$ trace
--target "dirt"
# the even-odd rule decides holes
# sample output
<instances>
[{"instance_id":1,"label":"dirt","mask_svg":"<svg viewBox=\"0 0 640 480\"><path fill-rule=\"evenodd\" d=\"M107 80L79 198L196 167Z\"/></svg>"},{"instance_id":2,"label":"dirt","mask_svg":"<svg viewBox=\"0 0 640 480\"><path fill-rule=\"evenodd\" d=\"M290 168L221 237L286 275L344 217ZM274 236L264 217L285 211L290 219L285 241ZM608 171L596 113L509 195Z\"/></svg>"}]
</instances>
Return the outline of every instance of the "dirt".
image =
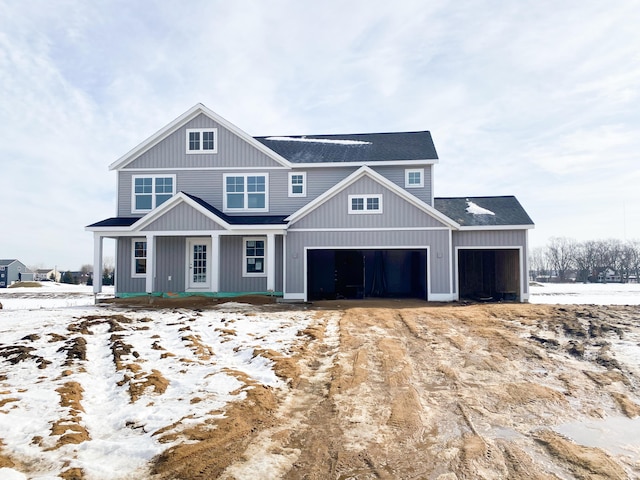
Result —
<instances>
[{"instance_id":1,"label":"dirt","mask_svg":"<svg viewBox=\"0 0 640 480\"><path fill-rule=\"evenodd\" d=\"M434 479L447 480L469 478L549 479L554 478L634 478L640 476L640 457L616 455L571 441L553 430L555 424L613 416L637 417L640 413L638 370L627 369L615 360L609 341L639 330L639 307L553 306L519 304L431 305L419 302L343 302L316 303L317 321L307 332L308 342L293 361L275 368L279 375L290 380L288 389L282 393L255 389L247 401L235 404L218 423L191 430L189 443L168 450L154 462L153 477L162 479L255 478L314 479ZM279 362L278 356L265 351L258 353Z\"/></svg>"}]
</instances>

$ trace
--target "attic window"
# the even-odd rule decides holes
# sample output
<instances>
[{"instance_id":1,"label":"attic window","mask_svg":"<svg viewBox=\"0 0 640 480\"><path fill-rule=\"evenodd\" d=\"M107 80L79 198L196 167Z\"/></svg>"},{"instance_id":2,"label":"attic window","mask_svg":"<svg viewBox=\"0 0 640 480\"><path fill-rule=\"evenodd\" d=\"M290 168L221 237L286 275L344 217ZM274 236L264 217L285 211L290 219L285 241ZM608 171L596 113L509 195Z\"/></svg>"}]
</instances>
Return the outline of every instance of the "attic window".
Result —
<instances>
[{"instance_id":1,"label":"attic window","mask_svg":"<svg viewBox=\"0 0 640 480\"><path fill-rule=\"evenodd\" d=\"M213 154L217 153L217 128L209 128L207 129L186 129L186 154Z\"/></svg>"},{"instance_id":2,"label":"attic window","mask_svg":"<svg viewBox=\"0 0 640 480\"><path fill-rule=\"evenodd\" d=\"M348 195L349 208L348 213L351 214L370 214L374 213L377 214L382 213L382 195Z\"/></svg>"}]
</instances>

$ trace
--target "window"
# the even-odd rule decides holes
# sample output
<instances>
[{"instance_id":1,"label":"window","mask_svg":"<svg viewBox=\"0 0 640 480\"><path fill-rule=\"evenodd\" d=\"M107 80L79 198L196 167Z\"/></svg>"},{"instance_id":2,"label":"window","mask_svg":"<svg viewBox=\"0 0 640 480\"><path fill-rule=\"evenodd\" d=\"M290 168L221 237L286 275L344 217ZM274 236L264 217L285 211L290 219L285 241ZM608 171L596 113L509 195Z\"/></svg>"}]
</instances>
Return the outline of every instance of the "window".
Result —
<instances>
[{"instance_id":1,"label":"window","mask_svg":"<svg viewBox=\"0 0 640 480\"><path fill-rule=\"evenodd\" d=\"M136 213L149 211L157 207L172 197L175 193L175 175L170 176L133 176L133 189L132 212Z\"/></svg>"},{"instance_id":2,"label":"window","mask_svg":"<svg viewBox=\"0 0 640 480\"><path fill-rule=\"evenodd\" d=\"M306 172L289 172L289 186L288 197L306 197Z\"/></svg>"},{"instance_id":3,"label":"window","mask_svg":"<svg viewBox=\"0 0 640 480\"><path fill-rule=\"evenodd\" d=\"M379 194L375 195L348 195L349 209L349 214L382 213L382 195Z\"/></svg>"},{"instance_id":4,"label":"window","mask_svg":"<svg viewBox=\"0 0 640 480\"><path fill-rule=\"evenodd\" d=\"M147 243L145 239L132 239L132 277L142 277L146 275L147 268Z\"/></svg>"},{"instance_id":5,"label":"window","mask_svg":"<svg viewBox=\"0 0 640 480\"><path fill-rule=\"evenodd\" d=\"M217 128L209 128L207 129L186 129L186 154L208 154L217 153Z\"/></svg>"},{"instance_id":6,"label":"window","mask_svg":"<svg viewBox=\"0 0 640 480\"><path fill-rule=\"evenodd\" d=\"M265 249L266 240L263 238L257 237L259 238L244 238L243 241L244 245L243 266L243 276L266 276Z\"/></svg>"},{"instance_id":7,"label":"window","mask_svg":"<svg viewBox=\"0 0 640 480\"><path fill-rule=\"evenodd\" d=\"M415 188L424 187L424 169L405 169L405 188Z\"/></svg>"},{"instance_id":8,"label":"window","mask_svg":"<svg viewBox=\"0 0 640 480\"><path fill-rule=\"evenodd\" d=\"M268 174L224 174L224 200L223 211L268 211Z\"/></svg>"}]
</instances>

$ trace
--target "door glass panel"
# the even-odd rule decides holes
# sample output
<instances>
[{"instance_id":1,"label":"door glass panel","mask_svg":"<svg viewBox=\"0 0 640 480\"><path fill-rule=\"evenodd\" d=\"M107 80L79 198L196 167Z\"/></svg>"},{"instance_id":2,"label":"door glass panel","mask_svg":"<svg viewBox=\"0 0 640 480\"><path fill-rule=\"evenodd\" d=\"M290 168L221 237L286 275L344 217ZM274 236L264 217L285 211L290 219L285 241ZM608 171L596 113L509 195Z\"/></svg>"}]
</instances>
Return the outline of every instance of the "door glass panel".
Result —
<instances>
[{"instance_id":1,"label":"door glass panel","mask_svg":"<svg viewBox=\"0 0 640 480\"><path fill-rule=\"evenodd\" d=\"M193 245L193 259L192 279L193 283L206 283L207 277L207 245Z\"/></svg>"}]
</instances>

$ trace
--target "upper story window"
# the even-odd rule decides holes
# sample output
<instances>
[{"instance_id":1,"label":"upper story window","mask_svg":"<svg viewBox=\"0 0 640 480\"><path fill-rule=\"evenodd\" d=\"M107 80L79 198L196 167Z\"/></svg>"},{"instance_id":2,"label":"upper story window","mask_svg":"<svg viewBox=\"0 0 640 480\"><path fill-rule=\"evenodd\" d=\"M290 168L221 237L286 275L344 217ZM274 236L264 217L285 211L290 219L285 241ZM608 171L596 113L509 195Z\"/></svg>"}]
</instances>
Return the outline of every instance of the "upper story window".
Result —
<instances>
[{"instance_id":1,"label":"upper story window","mask_svg":"<svg viewBox=\"0 0 640 480\"><path fill-rule=\"evenodd\" d=\"M405 188L415 188L424 187L424 169L420 168L421 169L405 169Z\"/></svg>"},{"instance_id":2,"label":"upper story window","mask_svg":"<svg viewBox=\"0 0 640 480\"><path fill-rule=\"evenodd\" d=\"M205 129L186 129L186 154L208 154L217 153L217 128L207 128Z\"/></svg>"},{"instance_id":3,"label":"upper story window","mask_svg":"<svg viewBox=\"0 0 640 480\"><path fill-rule=\"evenodd\" d=\"M165 202L175 194L175 175L151 175L147 176L132 176L133 187L132 192L132 213L148 212Z\"/></svg>"},{"instance_id":4,"label":"upper story window","mask_svg":"<svg viewBox=\"0 0 640 480\"><path fill-rule=\"evenodd\" d=\"M306 197L306 172L290 172L288 178L289 176L288 197Z\"/></svg>"},{"instance_id":5,"label":"upper story window","mask_svg":"<svg viewBox=\"0 0 640 480\"><path fill-rule=\"evenodd\" d=\"M268 174L226 174L223 176L224 186L224 194L223 211L260 211L264 212L268 211Z\"/></svg>"},{"instance_id":6,"label":"upper story window","mask_svg":"<svg viewBox=\"0 0 640 480\"><path fill-rule=\"evenodd\" d=\"M365 214L382 213L382 194L377 194L375 195L348 195L349 209L349 214Z\"/></svg>"},{"instance_id":7,"label":"upper story window","mask_svg":"<svg viewBox=\"0 0 640 480\"><path fill-rule=\"evenodd\" d=\"M141 277L146 275L147 259L147 243L146 239L132 239L132 277Z\"/></svg>"}]
</instances>

